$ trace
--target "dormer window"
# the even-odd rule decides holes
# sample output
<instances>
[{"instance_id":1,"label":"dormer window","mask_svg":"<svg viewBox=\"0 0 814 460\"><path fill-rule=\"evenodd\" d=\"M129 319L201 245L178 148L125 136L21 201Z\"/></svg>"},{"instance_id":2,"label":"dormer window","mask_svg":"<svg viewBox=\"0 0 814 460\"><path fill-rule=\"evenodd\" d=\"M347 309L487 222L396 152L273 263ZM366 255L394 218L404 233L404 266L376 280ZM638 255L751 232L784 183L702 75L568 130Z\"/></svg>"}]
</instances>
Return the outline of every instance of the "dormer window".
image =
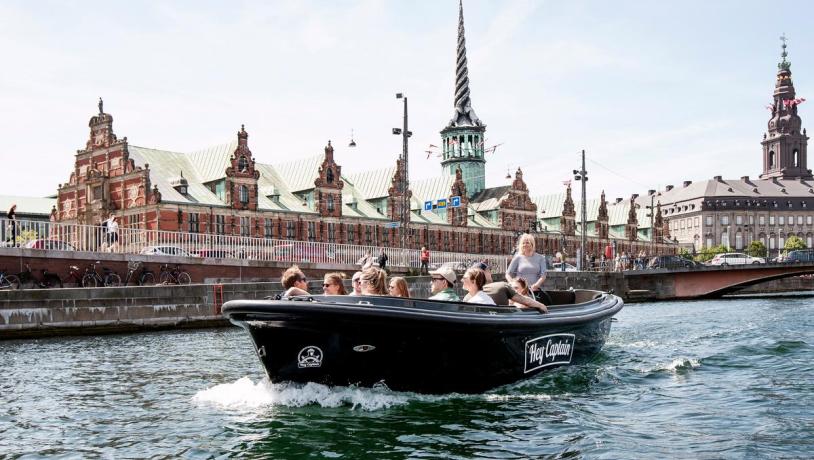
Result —
<instances>
[{"instance_id":1,"label":"dormer window","mask_svg":"<svg viewBox=\"0 0 814 460\"><path fill-rule=\"evenodd\" d=\"M241 155L238 160L238 168L239 172L243 173L247 172L248 168L248 160L245 155Z\"/></svg>"},{"instance_id":2,"label":"dormer window","mask_svg":"<svg viewBox=\"0 0 814 460\"><path fill-rule=\"evenodd\" d=\"M328 184L332 184L334 180L334 174L332 168L328 168L326 175L326 180Z\"/></svg>"}]
</instances>

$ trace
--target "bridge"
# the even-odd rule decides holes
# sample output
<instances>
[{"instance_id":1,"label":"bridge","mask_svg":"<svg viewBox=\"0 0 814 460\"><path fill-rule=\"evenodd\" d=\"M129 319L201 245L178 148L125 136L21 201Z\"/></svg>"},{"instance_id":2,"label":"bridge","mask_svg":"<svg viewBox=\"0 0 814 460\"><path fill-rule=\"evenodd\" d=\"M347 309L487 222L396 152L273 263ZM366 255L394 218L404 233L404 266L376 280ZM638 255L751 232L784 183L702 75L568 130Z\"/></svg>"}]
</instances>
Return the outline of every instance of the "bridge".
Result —
<instances>
[{"instance_id":1,"label":"bridge","mask_svg":"<svg viewBox=\"0 0 814 460\"><path fill-rule=\"evenodd\" d=\"M655 269L627 271L623 272L627 287L627 299L695 299L719 297L753 285L779 279L809 274L814 274L814 261L805 263L777 263L746 265L714 266L703 266L695 268L673 269Z\"/></svg>"}]
</instances>

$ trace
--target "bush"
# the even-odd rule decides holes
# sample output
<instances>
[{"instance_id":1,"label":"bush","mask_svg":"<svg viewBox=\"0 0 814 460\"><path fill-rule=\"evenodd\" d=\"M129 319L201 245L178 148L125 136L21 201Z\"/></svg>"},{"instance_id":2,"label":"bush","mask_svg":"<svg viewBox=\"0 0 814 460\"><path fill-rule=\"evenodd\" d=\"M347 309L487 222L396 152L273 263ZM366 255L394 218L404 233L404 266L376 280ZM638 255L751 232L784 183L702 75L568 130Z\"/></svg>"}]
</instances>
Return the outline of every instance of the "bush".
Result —
<instances>
[{"instance_id":1,"label":"bush","mask_svg":"<svg viewBox=\"0 0 814 460\"><path fill-rule=\"evenodd\" d=\"M720 245L709 248L702 248L699 252L695 259L696 261L701 262L705 262L711 260L715 255L723 253L732 252L730 248L726 246Z\"/></svg>"},{"instance_id":2,"label":"bush","mask_svg":"<svg viewBox=\"0 0 814 460\"><path fill-rule=\"evenodd\" d=\"M763 258L767 257L767 250L766 246L761 241L757 240L751 242L747 248L746 251L747 254L753 257L759 257Z\"/></svg>"},{"instance_id":3,"label":"bush","mask_svg":"<svg viewBox=\"0 0 814 460\"><path fill-rule=\"evenodd\" d=\"M789 236L785 243L784 248L784 254L790 251L794 250L807 249L805 242L800 238L794 235Z\"/></svg>"}]
</instances>

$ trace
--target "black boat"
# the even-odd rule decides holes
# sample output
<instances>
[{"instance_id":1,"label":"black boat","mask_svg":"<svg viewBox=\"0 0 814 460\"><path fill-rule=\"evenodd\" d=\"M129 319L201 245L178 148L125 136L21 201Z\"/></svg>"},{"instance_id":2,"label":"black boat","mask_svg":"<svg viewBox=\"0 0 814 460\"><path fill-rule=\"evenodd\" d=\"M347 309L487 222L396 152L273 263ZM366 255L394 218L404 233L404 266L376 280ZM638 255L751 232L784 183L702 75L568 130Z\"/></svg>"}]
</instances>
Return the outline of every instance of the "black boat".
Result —
<instances>
[{"instance_id":1,"label":"black boat","mask_svg":"<svg viewBox=\"0 0 814 460\"><path fill-rule=\"evenodd\" d=\"M508 307L380 296L305 296L276 300L234 300L223 305L223 313L231 322L244 328L250 333L257 353L271 381L314 382L330 385L348 385L371 386L382 384L393 390L427 393L476 393L533 376L554 367L582 362L596 354L603 346L609 333L612 317L623 308L623 301L615 295L589 290L547 291L552 299L548 314Z\"/></svg>"}]
</instances>

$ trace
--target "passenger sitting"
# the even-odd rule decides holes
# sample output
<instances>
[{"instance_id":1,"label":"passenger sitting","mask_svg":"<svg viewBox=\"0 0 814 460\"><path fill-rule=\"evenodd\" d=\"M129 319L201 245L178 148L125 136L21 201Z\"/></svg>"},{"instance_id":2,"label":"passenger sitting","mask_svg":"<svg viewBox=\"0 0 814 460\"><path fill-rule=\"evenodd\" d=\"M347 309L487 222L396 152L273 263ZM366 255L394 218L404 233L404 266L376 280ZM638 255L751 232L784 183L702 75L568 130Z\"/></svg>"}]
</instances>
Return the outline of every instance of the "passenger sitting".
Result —
<instances>
[{"instance_id":1,"label":"passenger sitting","mask_svg":"<svg viewBox=\"0 0 814 460\"><path fill-rule=\"evenodd\" d=\"M461 301L458 295L453 289L457 276L452 268L446 266L442 266L437 270L428 272L431 276L431 291L433 295L428 299L430 300Z\"/></svg>"},{"instance_id":2,"label":"passenger sitting","mask_svg":"<svg viewBox=\"0 0 814 460\"><path fill-rule=\"evenodd\" d=\"M510 283L513 289L520 294L529 297L534 298L533 294L529 290L527 281L523 278L516 278Z\"/></svg>"},{"instance_id":3,"label":"passenger sitting","mask_svg":"<svg viewBox=\"0 0 814 460\"><path fill-rule=\"evenodd\" d=\"M402 277L392 277L389 283L389 295L396 297L410 298L410 294L406 280Z\"/></svg>"},{"instance_id":4,"label":"passenger sitting","mask_svg":"<svg viewBox=\"0 0 814 460\"><path fill-rule=\"evenodd\" d=\"M343 284L343 280L345 276L343 273L333 272L335 273L329 273L324 276L323 287L323 291L325 295L347 295L347 291L345 289Z\"/></svg>"},{"instance_id":5,"label":"passenger sitting","mask_svg":"<svg viewBox=\"0 0 814 460\"><path fill-rule=\"evenodd\" d=\"M386 273L382 270L376 267L369 267L363 271L360 280L362 295L388 295L387 288Z\"/></svg>"},{"instance_id":6,"label":"passenger sitting","mask_svg":"<svg viewBox=\"0 0 814 460\"><path fill-rule=\"evenodd\" d=\"M508 305L512 304L521 309L535 308L542 313L547 313L548 309L545 305L530 297L523 295L518 292L507 282L494 282L483 285L483 291L490 296L497 305Z\"/></svg>"},{"instance_id":7,"label":"passenger sitting","mask_svg":"<svg viewBox=\"0 0 814 460\"><path fill-rule=\"evenodd\" d=\"M485 284L486 277L482 269L476 268L470 268L463 275L462 280L464 289L468 291L468 294L463 298L464 302L483 304L495 305L494 300L481 290Z\"/></svg>"},{"instance_id":8,"label":"passenger sitting","mask_svg":"<svg viewBox=\"0 0 814 460\"><path fill-rule=\"evenodd\" d=\"M354 296L358 296L362 295L361 284L361 280L362 272L357 270L352 276L352 292L348 295Z\"/></svg>"},{"instance_id":9,"label":"passenger sitting","mask_svg":"<svg viewBox=\"0 0 814 460\"><path fill-rule=\"evenodd\" d=\"M283 296L287 297L303 295L310 295L307 291L308 287L307 283L307 279L304 274L297 265L293 265L284 272L281 278L281 283L286 290Z\"/></svg>"}]
</instances>

